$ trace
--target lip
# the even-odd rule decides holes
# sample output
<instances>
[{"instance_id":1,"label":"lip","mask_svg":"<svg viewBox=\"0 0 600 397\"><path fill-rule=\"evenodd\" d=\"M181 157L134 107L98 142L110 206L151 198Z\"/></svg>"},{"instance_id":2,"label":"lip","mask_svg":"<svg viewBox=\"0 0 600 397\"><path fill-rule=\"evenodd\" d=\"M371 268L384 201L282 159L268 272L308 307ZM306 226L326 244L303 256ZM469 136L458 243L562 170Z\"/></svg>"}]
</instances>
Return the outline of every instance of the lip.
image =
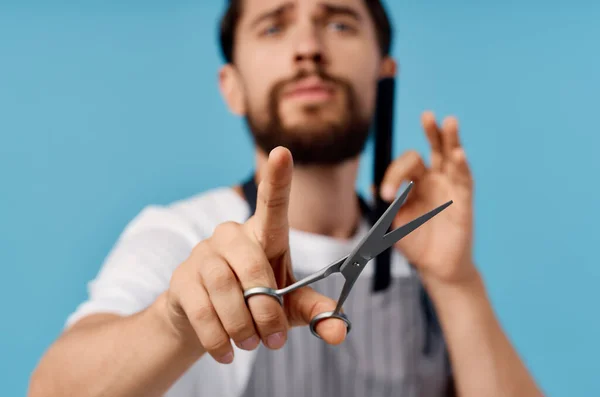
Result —
<instances>
[{"instance_id":1,"label":"lip","mask_svg":"<svg viewBox=\"0 0 600 397\"><path fill-rule=\"evenodd\" d=\"M333 87L317 77L311 77L302 80L292 85L284 94L284 98L288 99L292 98L296 99L319 100L328 99L332 97L334 92Z\"/></svg>"}]
</instances>

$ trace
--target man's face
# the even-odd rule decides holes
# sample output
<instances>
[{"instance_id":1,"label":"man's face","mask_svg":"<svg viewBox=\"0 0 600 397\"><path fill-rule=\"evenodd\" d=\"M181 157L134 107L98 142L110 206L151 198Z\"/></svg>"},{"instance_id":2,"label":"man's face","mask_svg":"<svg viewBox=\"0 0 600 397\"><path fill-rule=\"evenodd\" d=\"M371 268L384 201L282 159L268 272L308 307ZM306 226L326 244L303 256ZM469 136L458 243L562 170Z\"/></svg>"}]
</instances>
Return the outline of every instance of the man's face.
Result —
<instances>
[{"instance_id":1,"label":"man's face","mask_svg":"<svg viewBox=\"0 0 600 397\"><path fill-rule=\"evenodd\" d=\"M236 34L234 62L243 98L246 120L257 145L267 153L279 144L291 150L295 164L335 164L359 155L366 141L375 103L377 81L380 77L380 57L374 24L363 0L244 0Z\"/></svg>"}]
</instances>

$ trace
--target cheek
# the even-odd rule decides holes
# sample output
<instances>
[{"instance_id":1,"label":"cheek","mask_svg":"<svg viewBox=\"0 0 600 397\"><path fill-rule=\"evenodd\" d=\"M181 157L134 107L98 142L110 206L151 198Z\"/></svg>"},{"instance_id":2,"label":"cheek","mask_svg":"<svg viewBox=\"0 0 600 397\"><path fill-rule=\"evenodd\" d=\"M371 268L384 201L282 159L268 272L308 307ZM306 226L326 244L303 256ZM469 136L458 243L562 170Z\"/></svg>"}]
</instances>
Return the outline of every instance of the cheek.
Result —
<instances>
[{"instance_id":1,"label":"cheek","mask_svg":"<svg viewBox=\"0 0 600 397\"><path fill-rule=\"evenodd\" d=\"M364 117L372 115L375 106L378 80L378 75L369 70L362 74L358 73L353 73L353 79L352 77L355 99L358 103L358 106ZM360 71L360 68L356 69Z\"/></svg>"},{"instance_id":2,"label":"cheek","mask_svg":"<svg viewBox=\"0 0 600 397\"><path fill-rule=\"evenodd\" d=\"M268 107L270 85L266 77L262 75L260 71L252 72L253 71L248 71L244 80L244 98L248 111L254 115L260 116Z\"/></svg>"},{"instance_id":3,"label":"cheek","mask_svg":"<svg viewBox=\"0 0 600 397\"><path fill-rule=\"evenodd\" d=\"M334 51L335 56L333 73L341 76L345 76L352 84L355 91L355 96L360 109L367 115L371 114L375 104L377 83L379 79L379 63L377 60L378 52L372 50L372 46L365 45L364 43L348 43L348 49L338 44L336 52ZM366 56L364 54L371 54Z\"/></svg>"},{"instance_id":4,"label":"cheek","mask_svg":"<svg viewBox=\"0 0 600 397\"><path fill-rule=\"evenodd\" d=\"M253 51L243 62L244 67L242 73L244 83L245 101L253 112L262 112L266 110L269 104L270 95L273 88L279 79L286 78L282 74L283 67L279 65L279 56L270 54L262 54L258 51Z\"/></svg>"}]
</instances>

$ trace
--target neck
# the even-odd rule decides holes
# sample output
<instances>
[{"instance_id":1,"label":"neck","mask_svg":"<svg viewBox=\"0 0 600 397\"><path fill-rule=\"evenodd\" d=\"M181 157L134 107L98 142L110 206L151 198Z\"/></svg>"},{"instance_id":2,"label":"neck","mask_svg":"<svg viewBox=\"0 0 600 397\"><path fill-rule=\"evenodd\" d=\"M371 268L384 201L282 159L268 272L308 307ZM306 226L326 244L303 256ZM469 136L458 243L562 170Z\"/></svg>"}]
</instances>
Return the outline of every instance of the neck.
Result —
<instances>
[{"instance_id":1,"label":"neck","mask_svg":"<svg viewBox=\"0 0 600 397\"><path fill-rule=\"evenodd\" d=\"M360 159L356 158L334 166L294 166L288 213L290 227L297 230L340 238L349 238L355 233L361 215L356 193L356 181ZM258 151L256 159L257 181L262 180L261 173L267 163L267 157Z\"/></svg>"}]
</instances>

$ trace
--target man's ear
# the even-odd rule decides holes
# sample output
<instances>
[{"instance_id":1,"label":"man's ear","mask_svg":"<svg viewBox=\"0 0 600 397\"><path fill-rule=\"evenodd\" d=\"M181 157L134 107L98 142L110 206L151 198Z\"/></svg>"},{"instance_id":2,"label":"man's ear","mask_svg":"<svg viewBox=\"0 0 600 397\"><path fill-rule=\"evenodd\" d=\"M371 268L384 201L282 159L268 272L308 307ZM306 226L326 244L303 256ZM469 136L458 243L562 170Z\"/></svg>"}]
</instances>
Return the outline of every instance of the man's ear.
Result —
<instances>
[{"instance_id":1,"label":"man's ear","mask_svg":"<svg viewBox=\"0 0 600 397\"><path fill-rule=\"evenodd\" d=\"M239 116L243 116L246 112L245 105L245 95L239 74L233 65L229 64L225 64L219 71L219 86L221 93L231 112Z\"/></svg>"},{"instance_id":2,"label":"man's ear","mask_svg":"<svg viewBox=\"0 0 600 397\"><path fill-rule=\"evenodd\" d=\"M391 57L389 56L385 56L382 60L380 67L380 79L387 78L391 78L396 77L397 71L397 64L395 60Z\"/></svg>"}]
</instances>

